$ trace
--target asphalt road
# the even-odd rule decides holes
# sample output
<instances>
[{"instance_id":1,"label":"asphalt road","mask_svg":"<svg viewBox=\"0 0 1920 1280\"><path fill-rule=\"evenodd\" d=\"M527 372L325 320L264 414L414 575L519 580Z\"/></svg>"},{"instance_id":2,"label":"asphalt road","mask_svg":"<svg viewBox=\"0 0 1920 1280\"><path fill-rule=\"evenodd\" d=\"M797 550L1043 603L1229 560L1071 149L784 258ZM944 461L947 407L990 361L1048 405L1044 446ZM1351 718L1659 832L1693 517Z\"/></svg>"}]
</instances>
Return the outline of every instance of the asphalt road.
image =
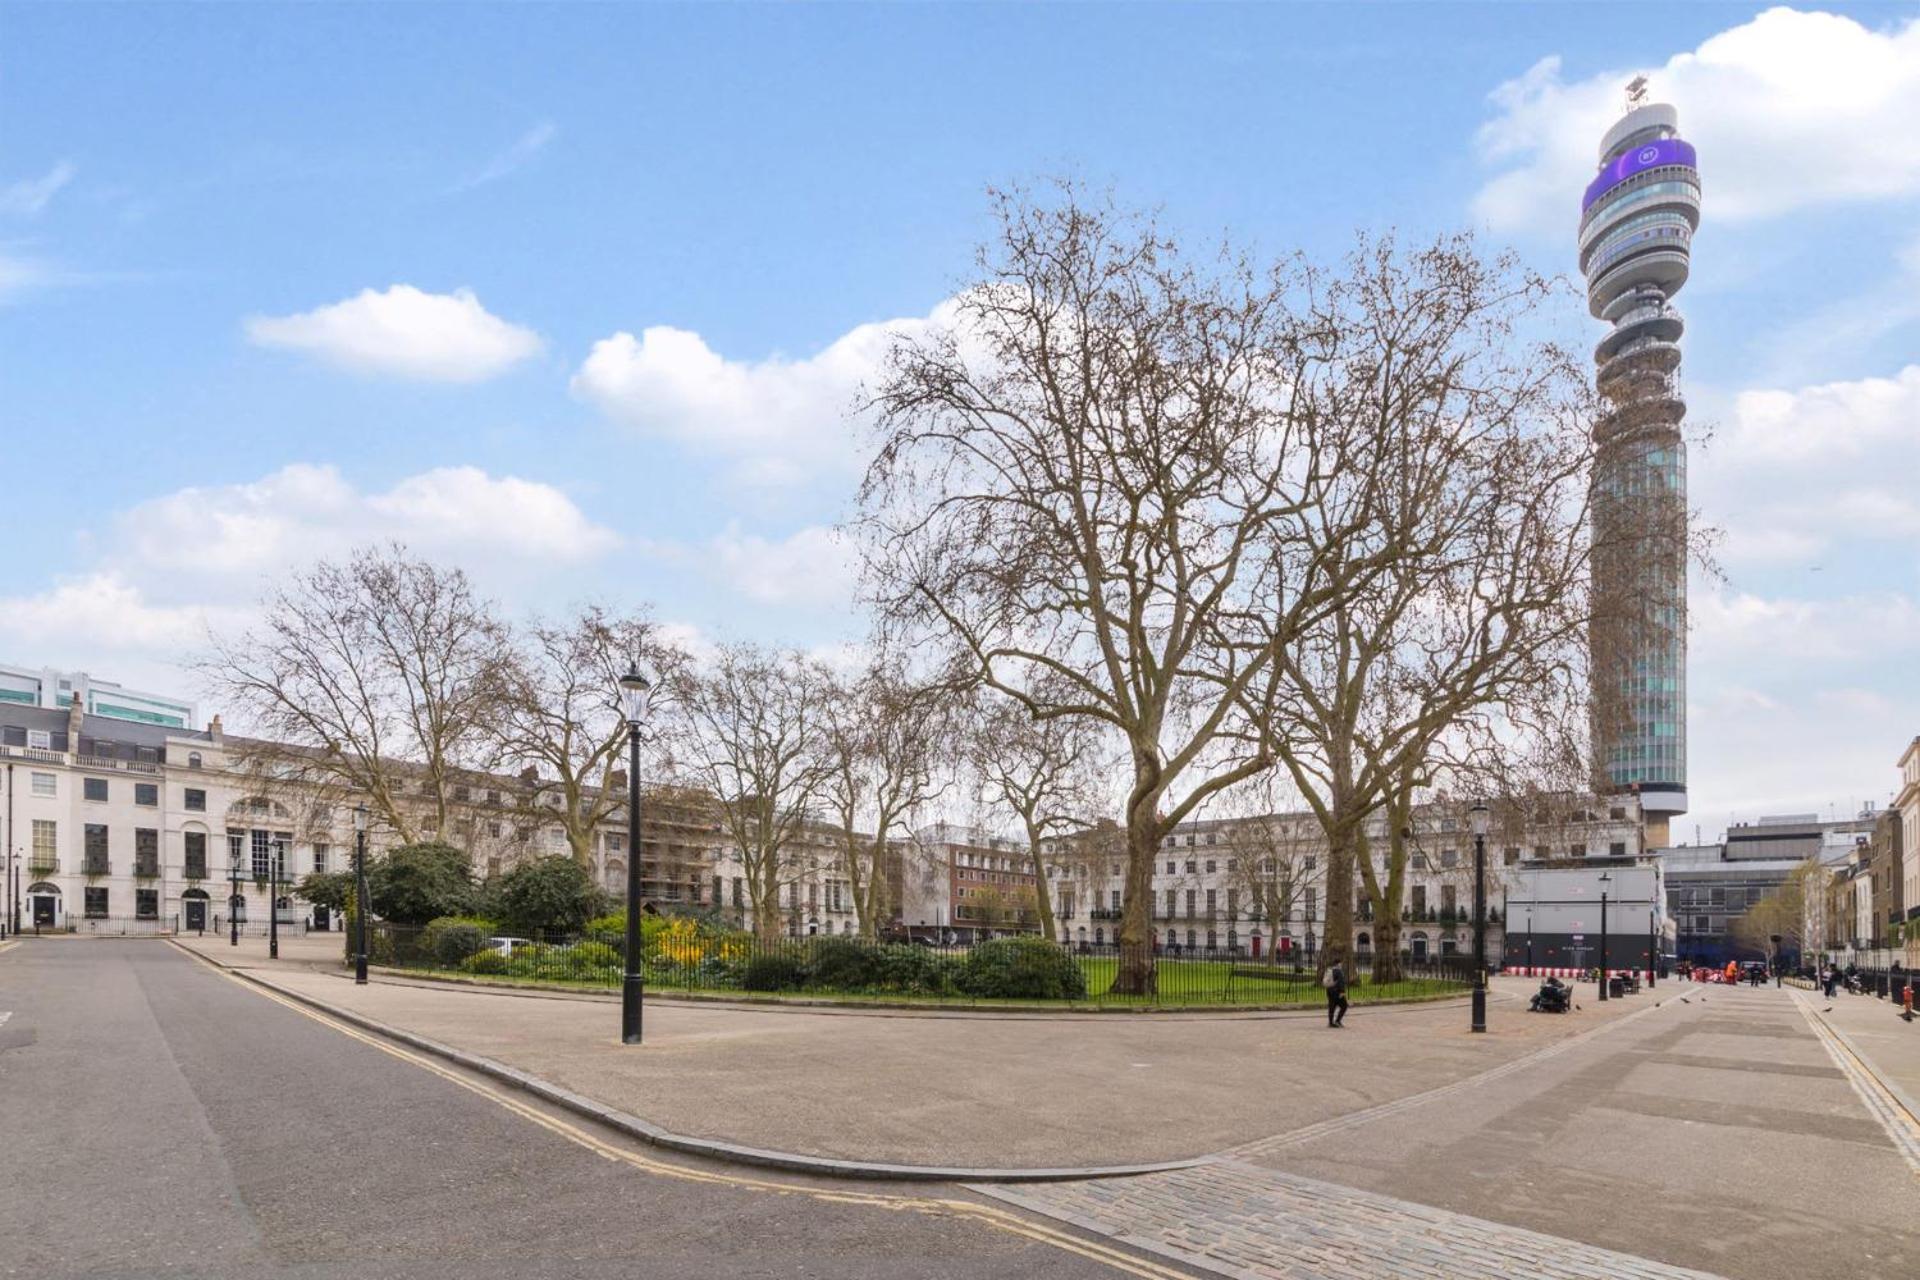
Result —
<instances>
[{"instance_id":1,"label":"asphalt road","mask_svg":"<svg viewBox=\"0 0 1920 1280\"><path fill-rule=\"evenodd\" d=\"M156 941L31 941L0 958L0 1047L0 1276L435 1277L1016 1277L1167 1276L1148 1262L1108 1265L1061 1228L946 1188L778 1183L759 1174L671 1160L567 1120L480 1092L282 1005Z\"/></svg>"}]
</instances>

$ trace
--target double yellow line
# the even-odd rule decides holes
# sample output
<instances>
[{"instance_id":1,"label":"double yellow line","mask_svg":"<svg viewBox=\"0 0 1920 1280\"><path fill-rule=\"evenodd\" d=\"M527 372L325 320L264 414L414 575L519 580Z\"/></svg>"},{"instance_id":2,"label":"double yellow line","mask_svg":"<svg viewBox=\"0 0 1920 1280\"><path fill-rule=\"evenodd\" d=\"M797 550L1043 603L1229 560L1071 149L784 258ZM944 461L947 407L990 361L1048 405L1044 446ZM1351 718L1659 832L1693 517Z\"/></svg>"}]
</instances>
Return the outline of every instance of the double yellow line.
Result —
<instances>
[{"instance_id":1,"label":"double yellow line","mask_svg":"<svg viewBox=\"0 0 1920 1280\"><path fill-rule=\"evenodd\" d=\"M1191 1274L1081 1238L990 1205L950 1198L910 1196L803 1186L763 1178L687 1167L663 1162L610 1143L581 1128L411 1050L393 1044L219 968L219 975L254 993L351 1038L448 1081L610 1161L624 1164L656 1176L786 1196L801 1196L821 1202L976 1221L1008 1233L1072 1253L1144 1280L1197 1280Z\"/></svg>"}]
</instances>

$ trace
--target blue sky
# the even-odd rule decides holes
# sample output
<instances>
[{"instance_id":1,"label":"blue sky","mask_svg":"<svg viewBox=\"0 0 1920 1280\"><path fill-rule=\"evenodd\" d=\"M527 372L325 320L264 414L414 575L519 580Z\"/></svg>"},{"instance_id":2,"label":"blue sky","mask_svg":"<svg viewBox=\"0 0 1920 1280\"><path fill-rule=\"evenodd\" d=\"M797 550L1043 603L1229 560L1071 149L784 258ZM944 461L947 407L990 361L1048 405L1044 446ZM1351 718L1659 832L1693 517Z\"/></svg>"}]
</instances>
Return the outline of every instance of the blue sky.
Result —
<instances>
[{"instance_id":1,"label":"blue sky","mask_svg":"<svg viewBox=\"0 0 1920 1280\"><path fill-rule=\"evenodd\" d=\"M0 413L13 515L0 565L0 657L180 688L175 663L205 626L241 625L262 583L303 557L385 534L463 563L515 608L554 608L587 595L638 602L699 633L828 645L851 636L841 555L825 531L846 507L855 460L838 412L877 348L880 324L926 317L963 282L991 183L1073 172L1197 235L1226 230L1267 250L1338 254L1357 226L1419 235L1474 226L1550 272L1570 271L1578 192L1626 76L1647 70L1701 150L1708 216L1685 293L1687 387L1716 438L1693 456L1694 500L1726 532L1725 581L1696 584L1692 707L1694 816L1709 836L1729 817L1886 799L1898 750L1920 727L1920 508L1913 499L1920 423L1920 8L1885 4L1800 13L1748 5L782 6L0 5ZM1585 340L1599 333L1571 303L1565 322Z\"/></svg>"}]
</instances>

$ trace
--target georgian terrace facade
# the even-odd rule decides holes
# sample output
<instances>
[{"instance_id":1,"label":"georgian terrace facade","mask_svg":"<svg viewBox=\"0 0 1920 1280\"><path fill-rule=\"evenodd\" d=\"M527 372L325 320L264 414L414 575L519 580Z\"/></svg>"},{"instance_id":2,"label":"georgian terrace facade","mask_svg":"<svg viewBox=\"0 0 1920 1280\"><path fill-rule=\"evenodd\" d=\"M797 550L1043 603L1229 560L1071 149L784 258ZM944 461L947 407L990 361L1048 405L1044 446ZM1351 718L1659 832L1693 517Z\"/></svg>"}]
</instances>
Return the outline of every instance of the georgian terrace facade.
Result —
<instances>
[{"instance_id":1,"label":"georgian terrace facade","mask_svg":"<svg viewBox=\"0 0 1920 1280\"><path fill-rule=\"evenodd\" d=\"M1153 871L1152 939L1162 954L1265 955L1315 952L1324 936L1325 839L1312 813L1296 812L1186 822L1165 838ZM1499 955L1508 867L1603 858L1639 857L1645 852L1639 806L1631 795L1598 799L1561 797L1524 815L1498 817L1486 838L1490 954ZM1416 960L1471 952L1473 838L1465 805L1435 805L1416 810L1400 938L1401 952ZM1125 901L1125 852L1091 832L1043 847L1060 941L1073 945L1114 945ZM1284 918L1266 918L1261 887L1290 874L1294 888ZM1373 922L1363 886L1356 883L1355 950L1363 956L1373 949ZM1385 875L1386 823L1377 817L1368 828L1379 874Z\"/></svg>"},{"instance_id":2,"label":"georgian terrace facade","mask_svg":"<svg viewBox=\"0 0 1920 1280\"><path fill-rule=\"evenodd\" d=\"M88 715L77 702L60 710L0 703L0 907L24 929L122 934L213 930L237 918L251 930L266 926L270 887L277 881L281 927L326 929L340 926L323 910L301 900L292 889L309 873L349 870L354 846L354 805L294 782L263 783L239 762L246 741L226 735L218 716L203 730ZM643 796L644 896L666 910L711 911L742 924L752 923L741 858L728 844L710 800L695 792L659 786ZM570 852L563 831L522 804L529 778L477 775L452 791L457 811L444 838L469 852L476 878L498 875L525 859ZM791 934L855 932L850 885L840 866L840 833L824 824L809 824L790 859L795 875L780 893L784 930ZM627 887L628 838L623 804L594 832L589 863L599 885L617 898ZM370 858L396 842L393 834L377 824L367 833Z\"/></svg>"}]
</instances>

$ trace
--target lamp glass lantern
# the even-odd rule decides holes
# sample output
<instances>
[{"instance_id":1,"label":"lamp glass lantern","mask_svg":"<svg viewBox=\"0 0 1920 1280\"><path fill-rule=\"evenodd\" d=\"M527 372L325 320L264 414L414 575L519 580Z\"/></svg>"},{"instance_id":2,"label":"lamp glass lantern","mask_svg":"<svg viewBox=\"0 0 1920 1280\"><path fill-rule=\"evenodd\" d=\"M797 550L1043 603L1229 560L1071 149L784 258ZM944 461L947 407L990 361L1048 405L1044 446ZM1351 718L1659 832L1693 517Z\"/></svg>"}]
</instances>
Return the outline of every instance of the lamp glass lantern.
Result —
<instances>
[{"instance_id":1,"label":"lamp glass lantern","mask_svg":"<svg viewBox=\"0 0 1920 1280\"><path fill-rule=\"evenodd\" d=\"M652 693L652 684L640 671L637 665L632 665L619 680L624 711L628 724L635 728L644 722L649 706Z\"/></svg>"},{"instance_id":2,"label":"lamp glass lantern","mask_svg":"<svg viewBox=\"0 0 1920 1280\"><path fill-rule=\"evenodd\" d=\"M1483 801L1476 801L1469 810L1471 833L1477 837L1484 837L1488 830L1490 809Z\"/></svg>"}]
</instances>

